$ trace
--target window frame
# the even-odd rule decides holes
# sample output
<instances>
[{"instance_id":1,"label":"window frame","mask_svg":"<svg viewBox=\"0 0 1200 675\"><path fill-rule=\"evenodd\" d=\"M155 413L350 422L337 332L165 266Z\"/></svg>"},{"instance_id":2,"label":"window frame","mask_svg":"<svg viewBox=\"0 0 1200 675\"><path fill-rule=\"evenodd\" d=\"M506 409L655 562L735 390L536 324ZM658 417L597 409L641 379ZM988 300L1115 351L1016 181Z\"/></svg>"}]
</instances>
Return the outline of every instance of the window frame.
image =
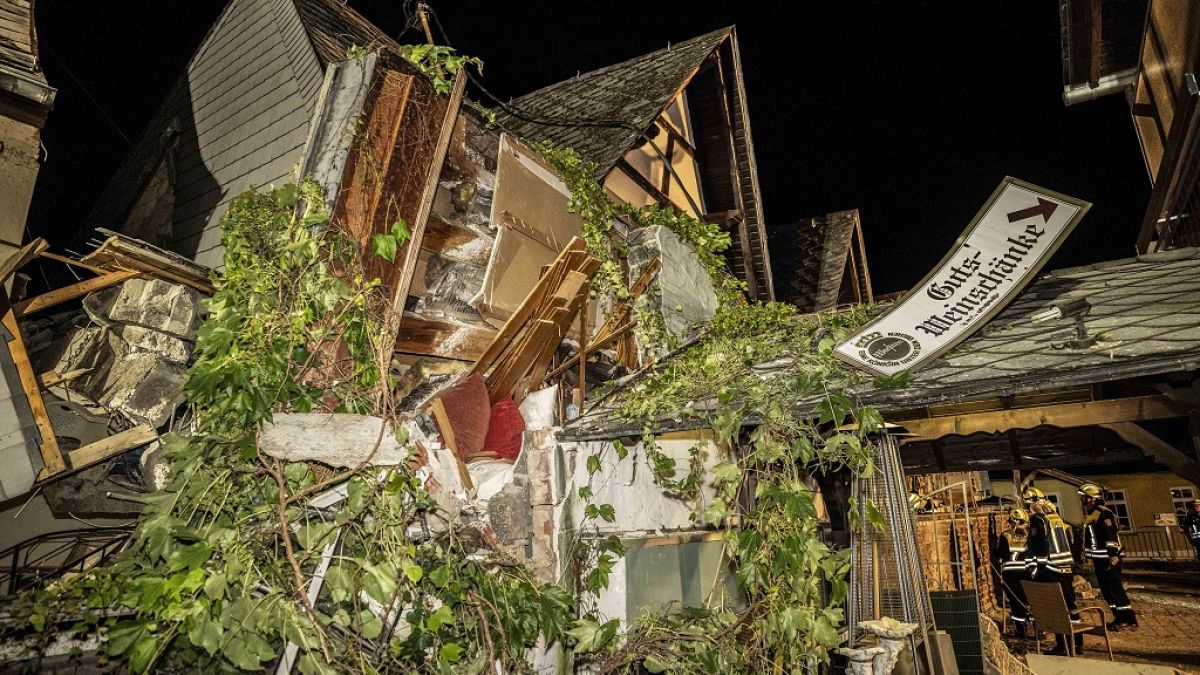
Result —
<instances>
[{"instance_id":1,"label":"window frame","mask_svg":"<svg viewBox=\"0 0 1200 675\"><path fill-rule=\"evenodd\" d=\"M1190 485L1184 486L1173 486L1168 488L1171 501L1176 516L1179 517L1186 515L1189 511L1188 507L1193 500L1196 499L1197 491L1195 487ZM1179 497L1174 496L1177 491L1182 495ZM1189 495L1183 496L1184 491Z\"/></svg>"},{"instance_id":2,"label":"window frame","mask_svg":"<svg viewBox=\"0 0 1200 675\"><path fill-rule=\"evenodd\" d=\"M1117 519L1118 530L1133 530L1133 525L1132 510L1129 503L1128 490L1124 488L1112 488L1106 490L1106 504L1113 512ZM1123 517L1114 506L1119 504L1125 512ZM1119 499L1115 494L1120 493Z\"/></svg>"}]
</instances>

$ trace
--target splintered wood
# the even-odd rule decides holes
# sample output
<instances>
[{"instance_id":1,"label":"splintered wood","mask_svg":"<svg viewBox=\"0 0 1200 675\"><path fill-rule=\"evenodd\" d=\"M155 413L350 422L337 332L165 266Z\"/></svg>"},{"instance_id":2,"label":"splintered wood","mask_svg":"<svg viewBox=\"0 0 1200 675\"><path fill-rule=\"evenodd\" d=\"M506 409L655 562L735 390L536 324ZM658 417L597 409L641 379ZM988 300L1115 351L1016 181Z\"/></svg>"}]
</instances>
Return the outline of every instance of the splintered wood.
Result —
<instances>
[{"instance_id":1,"label":"splintered wood","mask_svg":"<svg viewBox=\"0 0 1200 675\"><path fill-rule=\"evenodd\" d=\"M509 394L519 403L529 391L535 390L544 380L558 347L586 299L588 278L599 268L599 262L587 254L584 241L577 237L572 239L548 268L514 313L510 317L475 364L471 372L483 375L492 405Z\"/></svg>"}]
</instances>

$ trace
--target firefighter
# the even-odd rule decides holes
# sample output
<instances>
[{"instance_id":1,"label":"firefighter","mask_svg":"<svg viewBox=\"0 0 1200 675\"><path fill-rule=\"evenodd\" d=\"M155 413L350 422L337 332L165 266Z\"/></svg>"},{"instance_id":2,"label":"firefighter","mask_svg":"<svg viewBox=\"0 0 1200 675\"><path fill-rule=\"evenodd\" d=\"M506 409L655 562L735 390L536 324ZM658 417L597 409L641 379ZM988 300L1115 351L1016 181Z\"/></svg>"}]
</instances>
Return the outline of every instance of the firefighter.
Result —
<instances>
[{"instance_id":1,"label":"firefighter","mask_svg":"<svg viewBox=\"0 0 1200 675\"><path fill-rule=\"evenodd\" d=\"M1121 564L1122 548L1119 540L1116 515L1104 504L1104 490L1094 483L1084 483L1077 491L1084 509L1084 556L1092 561L1100 590L1115 618L1108 626L1109 630L1119 630L1125 627L1136 628L1138 623L1123 585Z\"/></svg>"},{"instance_id":2,"label":"firefighter","mask_svg":"<svg viewBox=\"0 0 1200 675\"><path fill-rule=\"evenodd\" d=\"M1076 598L1073 585L1074 561L1070 546L1071 536L1068 527L1059 515L1055 506L1038 488L1030 487L1025 490L1022 495L1030 512L1026 549L1027 563L1030 569L1030 576L1036 582L1059 583L1072 619L1077 620L1079 616L1076 610ZM1068 654L1064 635L1058 635L1058 647L1050 654ZM1082 649L1082 634L1075 636L1075 651Z\"/></svg>"},{"instance_id":3,"label":"firefighter","mask_svg":"<svg viewBox=\"0 0 1200 675\"><path fill-rule=\"evenodd\" d=\"M1184 531L1189 540L1195 549L1197 559L1200 560L1200 499L1196 499L1190 504L1190 508L1180 523L1180 526Z\"/></svg>"},{"instance_id":4,"label":"firefighter","mask_svg":"<svg viewBox=\"0 0 1200 675\"><path fill-rule=\"evenodd\" d=\"M1026 556L1029 516L1026 510L1020 507L1011 509L1009 516L1010 529L1001 534L996 552L999 562L1004 593L1008 600L1010 608L1010 615L1018 636L1025 637L1028 614L1027 599L1021 581L1030 579Z\"/></svg>"}]
</instances>

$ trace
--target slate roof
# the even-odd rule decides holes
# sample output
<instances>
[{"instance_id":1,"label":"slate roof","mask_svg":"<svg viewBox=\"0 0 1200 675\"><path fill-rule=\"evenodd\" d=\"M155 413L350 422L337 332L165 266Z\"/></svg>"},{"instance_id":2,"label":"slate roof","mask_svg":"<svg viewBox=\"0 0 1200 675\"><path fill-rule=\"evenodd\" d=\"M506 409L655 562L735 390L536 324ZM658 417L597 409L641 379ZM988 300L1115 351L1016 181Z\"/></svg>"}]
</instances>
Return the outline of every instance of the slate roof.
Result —
<instances>
[{"instance_id":1,"label":"slate roof","mask_svg":"<svg viewBox=\"0 0 1200 675\"><path fill-rule=\"evenodd\" d=\"M378 46L398 53L399 43L378 28L342 0L293 0L314 49L323 66L345 59L348 47L356 46L371 50Z\"/></svg>"},{"instance_id":2,"label":"slate roof","mask_svg":"<svg viewBox=\"0 0 1200 675\"><path fill-rule=\"evenodd\" d=\"M503 128L531 143L548 142L557 147L569 147L599 165L601 174L607 173L667 106L703 62L732 33L732 28L726 27L627 61L586 73L540 89L513 100L508 105L527 117L563 123L559 126L531 122L501 108L497 112L497 122Z\"/></svg>"},{"instance_id":3,"label":"slate roof","mask_svg":"<svg viewBox=\"0 0 1200 675\"><path fill-rule=\"evenodd\" d=\"M863 391L862 400L885 411L1031 392L1052 387L1079 386L1121 379L1200 369L1200 248L1187 248L1051 272L1034 281L1009 306L957 348L914 375L907 389ZM1056 302L1086 297L1093 307L1085 322L1091 335L1103 337L1098 347L1076 351L1063 345L1073 333L1073 322L1062 320L1033 324L1029 320L1034 313ZM606 411L620 399L615 399L602 410L590 411L564 429L563 438L601 438L641 432L642 422L630 423L610 417ZM653 425L668 430L688 428L690 423L664 419Z\"/></svg>"}]
</instances>

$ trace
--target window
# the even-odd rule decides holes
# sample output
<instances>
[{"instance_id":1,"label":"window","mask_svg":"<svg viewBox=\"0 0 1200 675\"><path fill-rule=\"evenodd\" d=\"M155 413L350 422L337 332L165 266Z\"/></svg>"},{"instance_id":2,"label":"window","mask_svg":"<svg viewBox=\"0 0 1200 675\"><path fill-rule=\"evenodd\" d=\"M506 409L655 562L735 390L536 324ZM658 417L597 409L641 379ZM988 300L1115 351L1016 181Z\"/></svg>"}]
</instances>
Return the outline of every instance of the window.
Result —
<instances>
[{"instance_id":1,"label":"window","mask_svg":"<svg viewBox=\"0 0 1200 675\"><path fill-rule=\"evenodd\" d=\"M1126 491L1122 489L1107 489L1108 497L1106 501L1107 506L1112 510L1118 521L1118 525L1119 529L1132 529L1132 524L1131 513L1127 501Z\"/></svg>"},{"instance_id":2,"label":"window","mask_svg":"<svg viewBox=\"0 0 1200 675\"><path fill-rule=\"evenodd\" d=\"M1171 487L1170 490L1171 501L1176 515L1181 517L1187 514L1190 509L1190 504L1196 497L1195 487L1187 486L1180 487Z\"/></svg>"}]
</instances>

